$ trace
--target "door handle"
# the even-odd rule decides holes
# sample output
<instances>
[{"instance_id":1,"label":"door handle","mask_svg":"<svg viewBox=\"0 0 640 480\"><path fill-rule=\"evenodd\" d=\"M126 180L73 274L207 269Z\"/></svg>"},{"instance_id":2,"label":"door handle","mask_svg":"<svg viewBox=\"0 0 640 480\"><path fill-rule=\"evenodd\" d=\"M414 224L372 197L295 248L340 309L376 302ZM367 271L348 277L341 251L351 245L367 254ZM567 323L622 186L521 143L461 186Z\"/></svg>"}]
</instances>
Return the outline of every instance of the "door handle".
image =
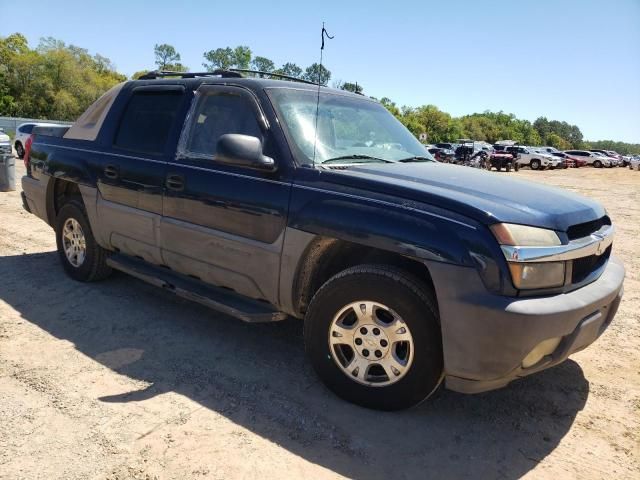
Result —
<instances>
[{"instance_id":1,"label":"door handle","mask_svg":"<svg viewBox=\"0 0 640 480\"><path fill-rule=\"evenodd\" d=\"M184 190L185 183L184 178L182 175L171 174L167 176L165 184L168 189L175 191L180 191Z\"/></svg>"},{"instance_id":2,"label":"door handle","mask_svg":"<svg viewBox=\"0 0 640 480\"><path fill-rule=\"evenodd\" d=\"M117 179L119 176L119 170L117 166L113 165L107 165L104 169L104 173L105 177L106 177L113 180Z\"/></svg>"}]
</instances>

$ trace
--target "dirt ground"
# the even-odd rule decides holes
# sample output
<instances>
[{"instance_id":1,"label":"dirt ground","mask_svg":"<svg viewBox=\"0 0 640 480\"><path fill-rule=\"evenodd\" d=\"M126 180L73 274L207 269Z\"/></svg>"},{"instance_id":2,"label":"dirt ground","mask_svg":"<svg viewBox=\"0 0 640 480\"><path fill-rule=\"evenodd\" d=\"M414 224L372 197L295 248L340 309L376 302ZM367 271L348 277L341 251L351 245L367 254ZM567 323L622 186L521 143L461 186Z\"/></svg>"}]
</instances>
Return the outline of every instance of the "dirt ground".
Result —
<instances>
[{"instance_id":1,"label":"dirt ground","mask_svg":"<svg viewBox=\"0 0 640 480\"><path fill-rule=\"evenodd\" d=\"M431 478L640 479L640 173L623 169L603 170L585 169L543 172L521 171L510 175L571 189L602 201L619 229L613 252L623 258L627 266L626 291L619 313L610 328L594 345L553 369L513 383L506 389L470 397L442 390L418 408L398 413L382 413L358 408L336 398L321 385L304 358L301 321L250 326L172 296L120 273L96 285L76 283L65 276L58 263L52 229L22 209L18 192L0 193L0 479L167 479L394 478Z\"/></svg>"}]
</instances>

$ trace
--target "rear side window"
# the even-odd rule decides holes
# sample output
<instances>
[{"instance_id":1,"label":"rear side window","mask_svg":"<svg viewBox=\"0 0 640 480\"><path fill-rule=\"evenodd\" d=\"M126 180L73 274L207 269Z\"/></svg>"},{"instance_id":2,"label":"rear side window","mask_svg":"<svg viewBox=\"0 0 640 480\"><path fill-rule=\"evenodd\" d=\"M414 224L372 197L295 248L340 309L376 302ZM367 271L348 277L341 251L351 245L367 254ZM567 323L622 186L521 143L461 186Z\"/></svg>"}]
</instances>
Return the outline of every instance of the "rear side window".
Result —
<instances>
[{"instance_id":1,"label":"rear side window","mask_svg":"<svg viewBox=\"0 0 640 480\"><path fill-rule=\"evenodd\" d=\"M19 128L20 133L31 134L33 129L35 125L31 124L27 124L29 125L25 125Z\"/></svg>"},{"instance_id":2,"label":"rear side window","mask_svg":"<svg viewBox=\"0 0 640 480\"><path fill-rule=\"evenodd\" d=\"M226 134L240 134L257 137L262 140L262 132L256 114L255 109L250 100L243 95L228 93L212 93L204 93L198 101L183 149L183 155L192 155L210 158L215 156L219 138Z\"/></svg>"},{"instance_id":3,"label":"rear side window","mask_svg":"<svg viewBox=\"0 0 640 480\"><path fill-rule=\"evenodd\" d=\"M143 153L159 155L164 152L170 131L183 98L183 92L178 90L168 91L144 91L134 92L126 107L119 126L114 145L122 149Z\"/></svg>"}]
</instances>

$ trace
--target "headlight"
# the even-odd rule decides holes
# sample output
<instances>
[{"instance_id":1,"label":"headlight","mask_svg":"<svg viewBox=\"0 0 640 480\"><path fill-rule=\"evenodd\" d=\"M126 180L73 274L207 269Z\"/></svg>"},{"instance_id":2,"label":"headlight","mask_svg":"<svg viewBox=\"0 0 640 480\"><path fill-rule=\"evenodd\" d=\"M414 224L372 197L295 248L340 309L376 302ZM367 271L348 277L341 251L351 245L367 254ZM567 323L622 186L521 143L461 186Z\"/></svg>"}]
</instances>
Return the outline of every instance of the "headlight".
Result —
<instances>
[{"instance_id":1,"label":"headlight","mask_svg":"<svg viewBox=\"0 0 640 480\"><path fill-rule=\"evenodd\" d=\"M508 260L508 264L514 286L520 290L550 288L562 286L565 280L565 262L553 262L527 263L514 260ZM546 229L514 224L497 224L490 227L499 244L505 246L534 247L549 247L558 246L563 244L555 231Z\"/></svg>"},{"instance_id":2,"label":"headlight","mask_svg":"<svg viewBox=\"0 0 640 480\"><path fill-rule=\"evenodd\" d=\"M491 230L498 241L501 245L534 247L532 246L557 246L562 244L560 239L555 232L556 231L522 225L502 223L491 226Z\"/></svg>"}]
</instances>

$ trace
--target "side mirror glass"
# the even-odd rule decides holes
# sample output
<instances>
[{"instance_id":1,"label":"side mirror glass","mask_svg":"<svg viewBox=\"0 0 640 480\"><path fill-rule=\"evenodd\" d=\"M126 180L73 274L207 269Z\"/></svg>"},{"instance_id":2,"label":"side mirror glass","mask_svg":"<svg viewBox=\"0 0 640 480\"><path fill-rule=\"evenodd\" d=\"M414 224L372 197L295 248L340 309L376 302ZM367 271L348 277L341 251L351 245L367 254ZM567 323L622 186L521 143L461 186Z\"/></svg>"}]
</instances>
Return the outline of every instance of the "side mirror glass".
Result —
<instances>
[{"instance_id":1,"label":"side mirror glass","mask_svg":"<svg viewBox=\"0 0 640 480\"><path fill-rule=\"evenodd\" d=\"M276 166L274 159L263 154L262 145L261 141L257 137L239 134L224 134L218 139L216 151L215 160L221 163L266 171L276 171Z\"/></svg>"}]
</instances>

